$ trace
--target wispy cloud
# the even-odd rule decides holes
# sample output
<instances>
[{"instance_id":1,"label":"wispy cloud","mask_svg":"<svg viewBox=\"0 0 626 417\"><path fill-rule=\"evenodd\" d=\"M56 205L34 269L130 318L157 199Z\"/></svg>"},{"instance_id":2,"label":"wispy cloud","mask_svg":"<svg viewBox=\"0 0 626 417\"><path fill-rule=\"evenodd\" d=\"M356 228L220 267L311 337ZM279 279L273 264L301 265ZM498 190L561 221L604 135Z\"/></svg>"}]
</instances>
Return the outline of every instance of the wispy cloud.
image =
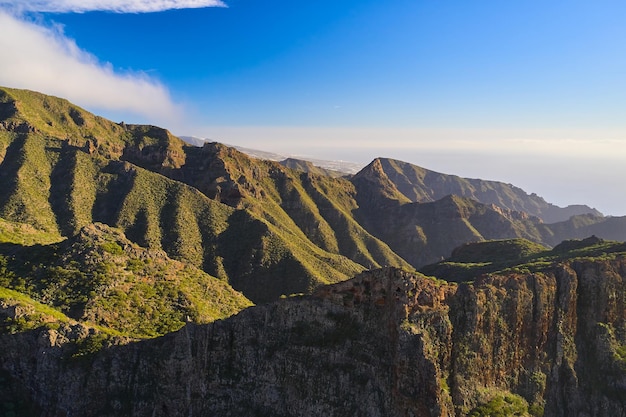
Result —
<instances>
[{"instance_id":1,"label":"wispy cloud","mask_svg":"<svg viewBox=\"0 0 626 417\"><path fill-rule=\"evenodd\" d=\"M60 28L41 26L0 10L0 27L2 31L0 38L0 48L3 52L3 57L0 61L0 84L9 87L30 89L65 98L91 110L122 112L130 112L151 121L174 122L179 111L172 100L166 87L156 80L140 72L116 72L110 64L101 62L94 56L79 48L73 40L65 36Z\"/></svg>"},{"instance_id":2,"label":"wispy cloud","mask_svg":"<svg viewBox=\"0 0 626 417\"><path fill-rule=\"evenodd\" d=\"M59 26L45 26L34 22L25 17L28 12L79 13L94 11L103 11L123 13L145 13L176 9L215 7L226 7L221 0L0 0L0 27L2 31L0 42L3 57L0 61L0 84L9 87L29 89L60 96L95 111L110 111L118 113L131 113L141 116L146 120L161 123L176 123L180 110L172 100L167 88L156 79L141 72L120 72L115 70L112 64L101 62L89 52L80 49L74 40L67 38Z\"/></svg>"},{"instance_id":3,"label":"wispy cloud","mask_svg":"<svg viewBox=\"0 0 626 417\"><path fill-rule=\"evenodd\" d=\"M124 13L143 13L156 12L174 9L179 9L213 7L222 7L226 5L220 0L0 0L0 7L20 12L31 12L80 13L92 11L106 11Z\"/></svg>"}]
</instances>

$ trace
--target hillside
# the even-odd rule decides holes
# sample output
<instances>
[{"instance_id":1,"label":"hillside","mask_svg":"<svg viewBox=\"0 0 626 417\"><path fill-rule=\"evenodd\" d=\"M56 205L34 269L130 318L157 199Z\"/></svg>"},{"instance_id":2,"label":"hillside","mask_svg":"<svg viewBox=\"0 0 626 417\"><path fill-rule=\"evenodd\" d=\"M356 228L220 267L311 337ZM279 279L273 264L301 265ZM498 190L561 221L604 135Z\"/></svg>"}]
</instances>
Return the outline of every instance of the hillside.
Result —
<instances>
[{"instance_id":1,"label":"hillside","mask_svg":"<svg viewBox=\"0 0 626 417\"><path fill-rule=\"evenodd\" d=\"M598 257L610 252L626 251L626 243L607 241L594 236L580 240L574 239L564 241L550 249L525 239L496 240L464 244L453 251L449 258L433 264L424 266L420 269L421 273L451 282L463 282L470 281L482 275L514 270L534 271L540 271L548 265L558 262L565 261L573 257Z\"/></svg>"},{"instance_id":2,"label":"hillside","mask_svg":"<svg viewBox=\"0 0 626 417\"><path fill-rule=\"evenodd\" d=\"M590 252L562 252L568 260L545 263L540 269L526 270L523 263L509 271L476 278L472 283L453 284L392 268L366 272L350 280L321 288L311 297L297 297L248 309L234 317L206 325L190 325L162 338L110 347L83 357L71 357L73 336L69 325L0 336L3 352L0 361L15 407L32 408L31 414L101 416L271 415L276 416L492 416L621 416L625 408L626 284L626 260L623 245L604 246L602 256L592 256Z\"/></svg>"},{"instance_id":3,"label":"hillside","mask_svg":"<svg viewBox=\"0 0 626 417\"><path fill-rule=\"evenodd\" d=\"M280 164L286 167L290 168L294 170L305 172L317 175L325 175L333 177L339 177L347 175L341 172L327 169L316 166L312 162L304 160L293 158L287 158L280 161Z\"/></svg>"},{"instance_id":4,"label":"hillside","mask_svg":"<svg viewBox=\"0 0 626 417\"><path fill-rule=\"evenodd\" d=\"M566 239L581 238L593 235L609 240L626 240L626 217L605 217L592 214L576 215L565 221L548 224L524 211L519 211L503 208L503 204L487 204L479 202L474 198L463 197L456 194L449 194L437 200L428 202L413 202L406 194L406 184L387 175L385 165L391 161L406 168L408 164L378 158L350 179L356 189L356 197L359 208L354 215L363 226L375 236L384 241L397 253L417 268L436 262L449 256L455 248L465 243L499 239L523 238L547 246L553 246ZM449 181L457 177L441 176L443 182ZM409 166L420 173L421 168ZM456 185L448 190L452 192ZM467 185L463 180L460 184Z\"/></svg>"},{"instance_id":5,"label":"hillside","mask_svg":"<svg viewBox=\"0 0 626 417\"><path fill-rule=\"evenodd\" d=\"M27 246L5 243L0 245L0 286L19 291L31 298L51 307L77 322L98 326L117 334L141 338L158 336L177 330L187 322L206 323L232 315L253 304L241 294L235 291L225 282L209 275L187 263L183 263L170 259L163 251L145 249L129 241L120 231L101 224L95 224L83 227L74 237L55 244Z\"/></svg>"},{"instance_id":6,"label":"hillside","mask_svg":"<svg viewBox=\"0 0 626 417\"><path fill-rule=\"evenodd\" d=\"M99 222L122 229L131 240L148 248L165 250L172 258L191 263L212 275L225 279L257 302L277 298L282 294L306 292L320 283L343 280L364 268L350 259L374 264L408 265L383 244L348 219L341 220L343 206L328 213L337 221L346 223L344 230L332 230L308 195L304 195L301 174L286 170L277 163L258 164L239 152L214 143L199 149L188 146L165 130L151 126L119 125L94 116L64 100L26 91L5 89L0 94L3 119L0 123L0 178L7 186L0 190L0 217L8 221L26 224L58 238L71 236L90 223ZM312 231L310 240L300 227L309 227ZM258 193L246 182L248 178L256 183ZM245 196L247 200L246 208L239 204ZM340 249L349 254L351 259L341 254ZM295 220L288 215L286 209L294 214ZM182 180L197 188L183 185Z\"/></svg>"}]
</instances>

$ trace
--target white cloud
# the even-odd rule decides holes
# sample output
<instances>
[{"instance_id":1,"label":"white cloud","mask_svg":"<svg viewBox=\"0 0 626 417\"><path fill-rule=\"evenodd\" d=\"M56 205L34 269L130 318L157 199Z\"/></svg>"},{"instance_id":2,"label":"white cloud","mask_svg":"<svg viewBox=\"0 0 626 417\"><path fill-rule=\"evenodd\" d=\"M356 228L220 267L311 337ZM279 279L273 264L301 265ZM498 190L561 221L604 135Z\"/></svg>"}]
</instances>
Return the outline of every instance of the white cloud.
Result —
<instances>
[{"instance_id":1,"label":"white cloud","mask_svg":"<svg viewBox=\"0 0 626 417\"><path fill-rule=\"evenodd\" d=\"M169 123L175 120L179 111L171 99L167 90L162 84L142 73L120 73L115 71L111 64L99 62L97 58L78 47L74 41L66 37L59 28L47 28L21 19L0 10L0 27L2 31L0 38L0 49L4 55L0 62L0 84L8 87L29 89L65 98L81 106L96 110L128 112L145 117L149 120Z\"/></svg>"},{"instance_id":2,"label":"white cloud","mask_svg":"<svg viewBox=\"0 0 626 417\"><path fill-rule=\"evenodd\" d=\"M209 7L224 7L225 5L222 1L218 0L0 0L0 7L7 8L22 12L52 12L63 13L70 12L79 13L93 11L107 11L125 13L139 13L156 12L174 9L200 8Z\"/></svg>"}]
</instances>

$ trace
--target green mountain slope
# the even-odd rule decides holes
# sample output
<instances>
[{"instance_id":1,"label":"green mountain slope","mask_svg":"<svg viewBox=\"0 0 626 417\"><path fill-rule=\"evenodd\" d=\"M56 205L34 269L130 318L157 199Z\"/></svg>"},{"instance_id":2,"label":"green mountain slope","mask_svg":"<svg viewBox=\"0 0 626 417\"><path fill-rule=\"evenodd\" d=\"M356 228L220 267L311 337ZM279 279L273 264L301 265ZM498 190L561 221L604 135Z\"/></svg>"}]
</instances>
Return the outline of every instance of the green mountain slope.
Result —
<instances>
[{"instance_id":1,"label":"green mountain slope","mask_svg":"<svg viewBox=\"0 0 626 417\"><path fill-rule=\"evenodd\" d=\"M625 244L594 239L558 241L599 231L620 238L626 218L607 218L588 213L549 225L522 210L544 210L538 199L525 199L514 187L435 174L395 161L378 159L350 179L332 177L295 164L292 169L275 162L256 160L216 142L193 148L159 127L119 124L94 116L66 101L32 92L0 88L0 352L0 414L17 415L412 415L486 415L507 409L521 415L614 415L623 412L626 320ZM409 270L447 258L421 271L456 284L439 280ZM297 292L311 295L269 302ZM477 201L489 194L493 202Z\"/></svg>"},{"instance_id":2,"label":"green mountain slope","mask_svg":"<svg viewBox=\"0 0 626 417\"><path fill-rule=\"evenodd\" d=\"M258 162L231 148L211 143L202 148L188 146L165 130L153 126L119 125L94 116L64 100L22 90L2 89L0 136L0 178L7 186L0 190L0 218L26 224L57 238L72 236L89 223L98 222L121 228L132 241L149 248L165 250L172 258L188 262L215 276L223 278L258 302L276 299L282 294L308 292L317 285L347 279L367 266L388 264L407 267L407 263L357 224L350 215L350 198L328 203L328 209L320 210L313 198L324 201L325 191L311 185L319 183L276 163ZM344 181L343 186L349 194L351 184ZM322 186L329 185L321 178Z\"/></svg>"},{"instance_id":3,"label":"green mountain slope","mask_svg":"<svg viewBox=\"0 0 626 417\"><path fill-rule=\"evenodd\" d=\"M626 251L626 243L611 241L606 241L595 236L582 239L574 239L564 241L550 249L525 239L497 240L465 244L454 250L450 257L440 262L425 266L419 270L423 273L448 281L461 282L474 280L485 274L516 272L538 272L558 262L593 258L612 259L614 253L622 253Z\"/></svg>"}]
</instances>

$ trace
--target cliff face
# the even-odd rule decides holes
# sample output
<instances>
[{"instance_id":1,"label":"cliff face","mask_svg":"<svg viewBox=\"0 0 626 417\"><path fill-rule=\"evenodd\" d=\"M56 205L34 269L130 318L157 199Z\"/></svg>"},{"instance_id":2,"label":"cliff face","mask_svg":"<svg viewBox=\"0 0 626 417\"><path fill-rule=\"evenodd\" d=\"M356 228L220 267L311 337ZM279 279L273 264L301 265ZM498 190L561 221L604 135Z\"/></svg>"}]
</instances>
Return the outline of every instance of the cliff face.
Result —
<instances>
[{"instance_id":1,"label":"cliff face","mask_svg":"<svg viewBox=\"0 0 626 417\"><path fill-rule=\"evenodd\" d=\"M619 256L613 259L571 261L537 273L485 276L470 284L450 284L392 268L366 272L351 280L321 288L311 297L289 299L245 310L232 318L207 325L188 325L177 332L158 339L110 347L92 355L73 357L70 339L79 337L71 326L0 336L0 365L14 392L20 393L24 402L39 406L46 416L84 415L186 416L190 415L255 416L465 416L478 406L514 395L531 415L560 416L626 416L626 259Z\"/></svg>"}]
</instances>

